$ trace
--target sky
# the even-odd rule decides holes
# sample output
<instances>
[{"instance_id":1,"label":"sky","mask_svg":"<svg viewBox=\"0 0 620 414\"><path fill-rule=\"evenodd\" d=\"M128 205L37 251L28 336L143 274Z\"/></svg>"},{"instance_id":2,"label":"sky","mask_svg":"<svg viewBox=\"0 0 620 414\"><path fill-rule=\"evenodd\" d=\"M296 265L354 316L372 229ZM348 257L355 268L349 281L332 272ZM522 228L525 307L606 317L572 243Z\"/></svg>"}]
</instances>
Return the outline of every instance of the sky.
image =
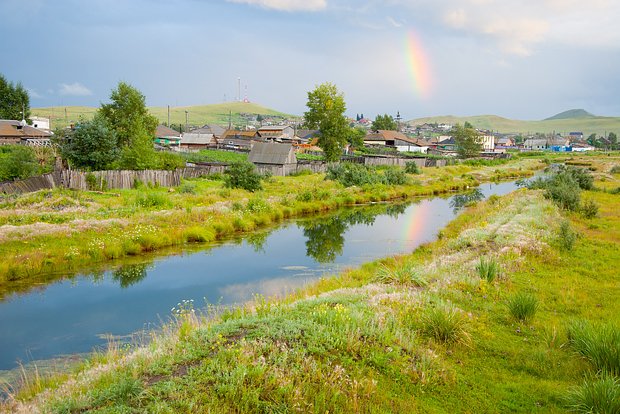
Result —
<instances>
[{"instance_id":1,"label":"sky","mask_svg":"<svg viewBox=\"0 0 620 414\"><path fill-rule=\"evenodd\" d=\"M167 0L0 0L0 74L13 83L21 82L30 93L31 107L80 105L97 106L108 101L111 91L122 80L141 90L150 106L181 106L219 103L243 98L286 113L302 115L306 108L307 93L320 83L331 82L344 94L349 117L364 114L368 119L386 113L395 116L398 111L404 119L450 114L461 116L492 114L516 119L539 120L569 109L582 108L597 115L620 117L620 0Z\"/></svg>"}]
</instances>

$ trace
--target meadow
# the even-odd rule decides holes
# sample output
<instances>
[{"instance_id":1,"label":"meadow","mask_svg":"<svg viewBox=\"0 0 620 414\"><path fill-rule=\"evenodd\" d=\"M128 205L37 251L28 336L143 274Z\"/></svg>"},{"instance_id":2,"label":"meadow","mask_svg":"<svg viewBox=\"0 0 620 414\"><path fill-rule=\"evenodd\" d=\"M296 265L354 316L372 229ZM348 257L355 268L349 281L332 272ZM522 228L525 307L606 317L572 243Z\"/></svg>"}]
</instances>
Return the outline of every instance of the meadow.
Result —
<instances>
[{"instance_id":1,"label":"meadow","mask_svg":"<svg viewBox=\"0 0 620 414\"><path fill-rule=\"evenodd\" d=\"M285 298L256 297L252 303L236 308L209 307L201 311L191 302L181 302L171 311L174 319L146 343L129 349L116 346L94 356L70 375L26 377L22 393L14 393L4 407L15 412L246 412L386 412L592 412L617 413L620 406L620 305L618 301L620 242L620 157L608 156L565 161L582 164L593 172L595 188L581 192L582 200L597 204L596 215L560 209L542 190L522 189L503 197L493 197L471 206L441 232L437 241L424 245L410 254L383 259L324 279ZM432 176L423 177L429 186L449 170L433 169Z\"/></svg>"}]
</instances>

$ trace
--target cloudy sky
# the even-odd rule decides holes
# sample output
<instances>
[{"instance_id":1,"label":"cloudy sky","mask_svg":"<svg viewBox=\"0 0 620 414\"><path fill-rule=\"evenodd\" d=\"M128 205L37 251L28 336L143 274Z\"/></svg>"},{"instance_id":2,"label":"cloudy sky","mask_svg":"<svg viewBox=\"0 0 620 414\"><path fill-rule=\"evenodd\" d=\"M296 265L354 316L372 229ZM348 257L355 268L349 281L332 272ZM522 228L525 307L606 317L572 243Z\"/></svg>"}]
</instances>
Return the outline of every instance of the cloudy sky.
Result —
<instances>
[{"instance_id":1,"label":"cloudy sky","mask_svg":"<svg viewBox=\"0 0 620 414\"><path fill-rule=\"evenodd\" d=\"M620 116L620 0L169 0L0 0L0 71L8 80L22 83L31 93L31 106L70 105L100 105L120 80L131 83L146 95L148 105L173 106L216 103L236 99L238 81L241 77L241 95L261 104L292 114L303 114L308 91L324 81L334 82L345 95L349 115L401 114L406 119L435 115L468 115L491 114L520 119L541 119L571 108L582 108L599 115Z\"/></svg>"}]
</instances>

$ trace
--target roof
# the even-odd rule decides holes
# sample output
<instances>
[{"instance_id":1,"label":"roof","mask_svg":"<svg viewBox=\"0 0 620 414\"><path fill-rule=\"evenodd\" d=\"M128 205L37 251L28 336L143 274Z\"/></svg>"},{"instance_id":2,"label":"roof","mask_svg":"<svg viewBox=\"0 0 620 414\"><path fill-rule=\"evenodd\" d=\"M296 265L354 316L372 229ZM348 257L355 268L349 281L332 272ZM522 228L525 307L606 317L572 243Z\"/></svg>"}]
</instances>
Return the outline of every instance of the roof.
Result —
<instances>
[{"instance_id":1,"label":"roof","mask_svg":"<svg viewBox=\"0 0 620 414\"><path fill-rule=\"evenodd\" d=\"M296 131L296 136L303 139L309 139L319 134L319 130L310 130L302 129Z\"/></svg>"},{"instance_id":2,"label":"roof","mask_svg":"<svg viewBox=\"0 0 620 414\"><path fill-rule=\"evenodd\" d=\"M536 139L530 138L526 140L525 140L523 145L526 146L546 146L547 144L547 140L545 139Z\"/></svg>"},{"instance_id":3,"label":"roof","mask_svg":"<svg viewBox=\"0 0 620 414\"><path fill-rule=\"evenodd\" d=\"M293 148L291 144L265 143L255 143L248 156L249 161L256 164L264 164L281 165L295 163L297 162Z\"/></svg>"},{"instance_id":4,"label":"roof","mask_svg":"<svg viewBox=\"0 0 620 414\"><path fill-rule=\"evenodd\" d=\"M256 131L248 131L230 130L226 130L221 136L222 139L239 138L243 137L244 138L251 138L260 137L260 134Z\"/></svg>"},{"instance_id":5,"label":"roof","mask_svg":"<svg viewBox=\"0 0 620 414\"><path fill-rule=\"evenodd\" d=\"M45 130L38 129L28 125L24 125L22 128L20 121L8 120L0 120L0 137L21 138L19 139L34 138L50 138L53 134Z\"/></svg>"},{"instance_id":6,"label":"roof","mask_svg":"<svg viewBox=\"0 0 620 414\"><path fill-rule=\"evenodd\" d=\"M291 126L283 125L280 125L276 126L264 126L259 128L259 132L268 131L280 131L280 132L286 129L287 128L292 128Z\"/></svg>"},{"instance_id":7,"label":"roof","mask_svg":"<svg viewBox=\"0 0 620 414\"><path fill-rule=\"evenodd\" d=\"M158 138L167 138L174 137L178 138L182 135L177 131L164 125L159 125L156 127L155 136Z\"/></svg>"},{"instance_id":8,"label":"roof","mask_svg":"<svg viewBox=\"0 0 620 414\"><path fill-rule=\"evenodd\" d=\"M204 126L194 129L188 132L194 133L205 134L212 134L217 137L220 137L226 131L224 128L217 125L204 125Z\"/></svg>"},{"instance_id":9,"label":"roof","mask_svg":"<svg viewBox=\"0 0 620 414\"><path fill-rule=\"evenodd\" d=\"M214 139L213 134L188 133L184 133L181 137L181 144L190 144L203 145L210 144Z\"/></svg>"},{"instance_id":10,"label":"roof","mask_svg":"<svg viewBox=\"0 0 620 414\"><path fill-rule=\"evenodd\" d=\"M363 139L366 141L392 141L397 139L399 140L408 141L409 139L406 135L402 133L397 131L387 130L379 130L379 131L369 134Z\"/></svg>"}]
</instances>

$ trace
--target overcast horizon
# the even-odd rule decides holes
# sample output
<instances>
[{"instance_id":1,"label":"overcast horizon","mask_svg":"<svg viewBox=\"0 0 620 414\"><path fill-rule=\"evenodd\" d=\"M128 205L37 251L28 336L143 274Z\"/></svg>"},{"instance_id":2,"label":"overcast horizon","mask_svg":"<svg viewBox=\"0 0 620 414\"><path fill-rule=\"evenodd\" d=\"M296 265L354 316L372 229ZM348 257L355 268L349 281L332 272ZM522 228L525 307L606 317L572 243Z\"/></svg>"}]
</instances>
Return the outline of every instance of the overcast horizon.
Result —
<instances>
[{"instance_id":1,"label":"overcast horizon","mask_svg":"<svg viewBox=\"0 0 620 414\"><path fill-rule=\"evenodd\" d=\"M303 115L308 92L322 82L333 82L345 96L348 116L400 113L404 119L444 115L466 116L492 114L514 119L539 120L569 109L581 108L600 116L620 116L620 28L615 20L620 14L620 1L592 0L586 4L575 0L433 0L356 0L133 0L94 0L87 2L75 0L0 0L0 14L5 17L0 28L0 73L10 82L20 82L29 90L32 107L85 105L99 106L122 79L139 89L146 97L148 106L185 106L220 103L243 98L286 113Z\"/></svg>"}]
</instances>

